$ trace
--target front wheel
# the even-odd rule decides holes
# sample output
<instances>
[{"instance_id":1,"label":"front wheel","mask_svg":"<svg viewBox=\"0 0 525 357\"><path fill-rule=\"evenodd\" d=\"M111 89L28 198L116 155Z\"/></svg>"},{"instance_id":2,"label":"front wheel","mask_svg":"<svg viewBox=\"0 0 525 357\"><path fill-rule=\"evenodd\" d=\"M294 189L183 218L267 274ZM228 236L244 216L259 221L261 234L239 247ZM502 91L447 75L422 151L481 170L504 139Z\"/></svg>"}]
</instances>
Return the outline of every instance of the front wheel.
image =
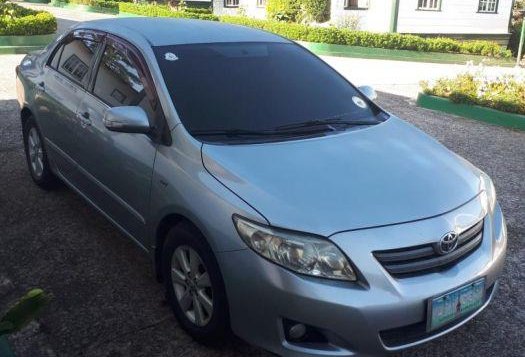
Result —
<instances>
[{"instance_id":1,"label":"front wheel","mask_svg":"<svg viewBox=\"0 0 525 357\"><path fill-rule=\"evenodd\" d=\"M183 222L171 229L168 234L163 250L162 265L163 275L169 301L175 315L184 330L195 339L202 343L215 345L220 344L229 333L229 320L228 305L223 281L218 264L211 249L200 232L189 224Z\"/></svg>"},{"instance_id":2,"label":"front wheel","mask_svg":"<svg viewBox=\"0 0 525 357\"><path fill-rule=\"evenodd\" d=\"M51 171L44 145L42 136L35 122L33 117L29 117L24 124L23 131L24 146L28 167L33 181L40 187L47 190L55 188L57 184L58 180Z\"/></svg>"}]
</instances>

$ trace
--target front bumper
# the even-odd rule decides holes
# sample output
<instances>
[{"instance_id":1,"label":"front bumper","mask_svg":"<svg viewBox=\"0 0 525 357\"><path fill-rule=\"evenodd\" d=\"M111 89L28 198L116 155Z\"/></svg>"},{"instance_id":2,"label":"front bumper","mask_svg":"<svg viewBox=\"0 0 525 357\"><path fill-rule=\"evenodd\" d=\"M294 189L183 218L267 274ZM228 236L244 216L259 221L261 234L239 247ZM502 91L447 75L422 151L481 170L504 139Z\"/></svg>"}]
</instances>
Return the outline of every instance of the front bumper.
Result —
<instances>
[{"instance_id":1,"label":"front bumper","mask_svg":"<svg viewBox=\"0 0 525 357\"><path fill-rule=\"evenodd\" d=\"M476 199L458 209L437 217L421 221L337 234L331 238L349 257L359 270L361 283L353 283L314 278L293 273L262 258L249 249L218 254L218 258L224 278L229 301L232 330L239 336L247 341L283 356L336 356L377 355L410 347L438 337L458 327L473 317L489 304L496 289L496 281L503 267L506 247L506 231L504 219L498 204L492 214L487 214L480 200ZM411 277L393 278L372 255L372 251L407 247L430 242L451 229L474 222L485 216L483 242L473 253L445 270ZM485 278L487 293L485 304L466 318L432 333L416 330L425 325L428 299L481 278ZM292 320L315 327L327 337L329 343L315 344L291 343L285 338L283 319Z\"/></svg>"}]
</instances>

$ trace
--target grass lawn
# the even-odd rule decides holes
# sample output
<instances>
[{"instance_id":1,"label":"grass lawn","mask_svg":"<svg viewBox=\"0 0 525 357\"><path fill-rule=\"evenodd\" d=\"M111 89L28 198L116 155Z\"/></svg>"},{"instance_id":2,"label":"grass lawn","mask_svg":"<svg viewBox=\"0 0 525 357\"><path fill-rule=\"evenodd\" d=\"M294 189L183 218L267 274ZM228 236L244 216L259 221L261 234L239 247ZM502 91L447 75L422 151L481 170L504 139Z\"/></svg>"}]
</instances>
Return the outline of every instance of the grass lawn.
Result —
<instances>
[{"instance_id":1,"label":"grass lawn","mask_svg":"<svg viewBox=\"0 0 525 357\"><path fill-rule=\"evenodd\" d=\"M484 59L487 65L510 66L515 66L515 59L511 58L498 58L475 55L446 53L412 51L363 47L330 44L314 43L298 41L301 45L318 55L334 56L339 57L367 58L374 59L407 61L434 63L460 64L464 64L468 61L473 61L476 65Z\"/></svg>"}]
</instances>

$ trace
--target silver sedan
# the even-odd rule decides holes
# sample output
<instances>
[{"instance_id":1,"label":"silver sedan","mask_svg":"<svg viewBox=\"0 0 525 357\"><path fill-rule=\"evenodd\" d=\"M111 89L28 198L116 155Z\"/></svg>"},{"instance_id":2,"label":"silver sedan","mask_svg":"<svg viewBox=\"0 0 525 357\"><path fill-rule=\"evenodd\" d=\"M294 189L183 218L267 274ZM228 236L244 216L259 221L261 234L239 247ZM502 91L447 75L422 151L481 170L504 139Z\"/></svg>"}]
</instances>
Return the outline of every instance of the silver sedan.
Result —
<instances>
[{"instance_id":1,"label":"silver sedan","mask_svg":"<svg viewBox=\"0 0 525 357\"><path fill-rule=\"evenodd\" d=\"M205 343L221 343L231 332L254 344L283 356L344 356L382 354L429 341L451 331L471 319L489 304L496 290L506 251L506 227L491 178L416 128L376 105L371 87L356 87L318 58L295 43L264 31L214 22L152 18L125 18L81 23L40 52L27 55L17 69L17 86L29 173L37 185L50 190L61 181L83 197L150 256L158 279L164 283L173 311L183 328L194 338Z\"/></svg>"}]
</instances>

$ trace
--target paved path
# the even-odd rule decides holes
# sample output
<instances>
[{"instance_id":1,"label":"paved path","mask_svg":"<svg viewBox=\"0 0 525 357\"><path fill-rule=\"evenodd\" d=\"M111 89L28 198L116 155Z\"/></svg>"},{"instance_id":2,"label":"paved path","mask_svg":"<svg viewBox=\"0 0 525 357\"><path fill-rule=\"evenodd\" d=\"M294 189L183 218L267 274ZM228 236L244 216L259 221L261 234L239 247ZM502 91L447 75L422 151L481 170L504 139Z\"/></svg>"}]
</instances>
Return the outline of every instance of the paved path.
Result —
<instances>
[{"instance_id":1,"label":"paved path","mask_svg":"<svg viewBox=\"0 0 525 357\"><path fill-rule=\"evenodd\" d=\"M412 98L416 98L419 90L419 82L423 80L434 80L446 76L452 76L467 71L467 65L395 61L322 56L320 57L346 77L350 79L355 85L370 85L380 91L408 97ZM525 72L525 69L518 69L506 67L485 67L485 72L492 75L496 74L513 73L517 71Z\"/></svg>"},{"instance_id":2,"label":"paved path","mask_svg":"<svg viewBox=\"0 0 525 357\"><path fill-rule=\"evenodd\" d=\"M57 33L62 33L68 30L72 26L79 22L100 19L115 17L112 15L80 11L56 7L46 4L24 3L19 3L20 5L31 8L39 10L44 10L52 13L57 19L57 24L58 26Z\"/></svg>"}]
</instances>

